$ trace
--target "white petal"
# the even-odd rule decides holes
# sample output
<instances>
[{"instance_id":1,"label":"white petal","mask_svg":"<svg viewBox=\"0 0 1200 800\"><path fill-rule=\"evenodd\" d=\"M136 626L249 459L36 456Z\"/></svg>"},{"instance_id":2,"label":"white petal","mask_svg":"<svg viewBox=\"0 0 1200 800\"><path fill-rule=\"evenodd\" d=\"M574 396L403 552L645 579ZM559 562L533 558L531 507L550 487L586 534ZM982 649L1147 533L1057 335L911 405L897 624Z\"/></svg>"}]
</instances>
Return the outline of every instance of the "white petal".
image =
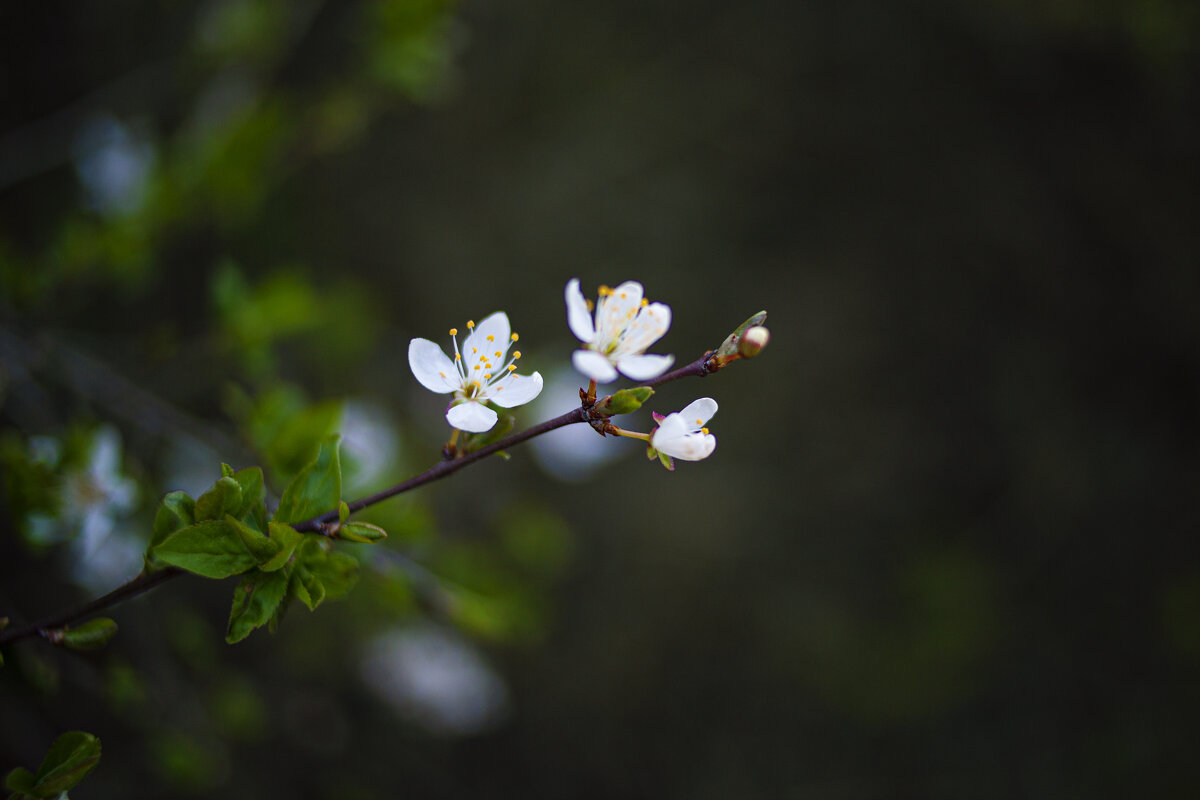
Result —
<instances>
[{"instance_id":1,"label":"white petal","mask_svg":"<svg viewBox=\"0 0 1200 800\"><path fill-rule=\"evenodd\" d=\"M462 356L470 377L478 377L478 375L470 375L471 372L499 371L504 365L503 359L511 343L510 336L511 330L508 318L504 312L496 312L477 324L463 342ZM475 365L481 366L481 370L477 371L472 370ZM496 351L501 351L500 357L495 355Z\"/></svg>"},{"instance_id":2,"label":"white petal","mask_svg":"<svg viewBox=\"0 0 1200 800\"><path fill-rule=\"evenodd\" d=\"M496 423L498 419L497 413L491 409L475 401L467 401L454 405L447 410L446 417L447 421L454 427L467 432L484 432L491 429Z\"/></svg>"},{"instance_id":3,"label":"white petal","mask_svg":"<svg viewBox=\"0 0 1200 800\"><path fill-rule=\"evenodd\" d=\"M697 461L708 457L715 450L716 442L715 436L698 432L692 432L679 437L658 441L658 437L654 437L652 444L657 450L671 457L688 461Z\"/></svg>"},{"instance_id":4,"label":"white petal","mask_svg":"<svg viewBox=\"0 0 1200 800\"><path fill-rule=\"evenodd\" d=\"M410 367L417 380L426 388L437 393L447 393L459 388L460 381L456 366L434 342L421 338L415 338L410 341L408 356Z\"/></svg>"},{"instance_id":5,"label":"white petal","mask_svg":"<svg viewBox=\"0 0 1200 800\"><path fill-rule=\"evenodd\" d=\"M660 446L665 444L669 447L671 442L681 438L692 430L678 413L671 413L661 420L659 425L651 434L650 444L657 449L664 449Z\"/></svg>"},{"instance_id":6,"label":"white petal","mask_svg":"<svg viewBox=\"0 0 1200 800\"><path fill-rule=\"evenodd\" d=\"M590 350L576 350L572 356L572 363L576 370L598 383L609 383L617 379L618 375L616 370L605 356Z\"/></svg>"},{"instance_id":7,"label":"white petal","mask_svg":"<svg viewBox=\"0 0 1200 800\"><path fill-rule=\"evenodd\" d=\"M621 373L634 380L647 380L663 374L673 362L673 355L626 355L618 358L616 366Z\"/></svg>"},{"instance_id":8,"label":"white petal","mask_svg":"<svg viewBox=\"0 0 1200 800\"><path fill-rule=\"evenodd\" d=\"M706 397L695 400L678 413L681 418L690 430L698 430L708 422L716 412L718 408L716 401Z\"/></svg>"},{"instance_id":9,"label":"white petal","mask_svg":"<svg viewBox=\"0 0 1200 800\"><path fill-rule=\"evenodd\" d=\"M512 374L493 385L487 389L487 398L503 408L510 408L530 402L539 395L543 387L543 380L540 373L536 372L529 376L524 376Z\"/></svg>"},{"instance_id":10,"label":"white petal","mask_svg":"<svg viewBox=\"0 0 1200 800\"><path fill-rule=\"evenodd\" d=\"M654 303L641 309L624 333L616 351L618 353L638 354L643 352L652 344L663 336L670 327L672 316L670 307L661 303Z\"/></svg>"},{"instance_id":11,"label":"white petal","mask_svg":"<svg viewBox=\"0 0 1200 800\"><path fill-rule=\"evenodd\" d=\"M596 315L597 341L602 344L618 337L625 328L632 323L640 310L643 291L641 284L634 281L626 281L614 289L599 301Z\"/></svg>"},{"instance_id":12,"label":"white petal","mask_svg":"<svg viewBox=\"0 0 1200 800\"><path fill-rule=\"evenodd\" d=\"M592 316L587 307L587 303L582 293L579 280L573 278L568 283L564 292L567 309L569 327L574 335L581 341L585 343L592 343L595 338L595 329L593 323Z\"/></svg>"}]
</instances>

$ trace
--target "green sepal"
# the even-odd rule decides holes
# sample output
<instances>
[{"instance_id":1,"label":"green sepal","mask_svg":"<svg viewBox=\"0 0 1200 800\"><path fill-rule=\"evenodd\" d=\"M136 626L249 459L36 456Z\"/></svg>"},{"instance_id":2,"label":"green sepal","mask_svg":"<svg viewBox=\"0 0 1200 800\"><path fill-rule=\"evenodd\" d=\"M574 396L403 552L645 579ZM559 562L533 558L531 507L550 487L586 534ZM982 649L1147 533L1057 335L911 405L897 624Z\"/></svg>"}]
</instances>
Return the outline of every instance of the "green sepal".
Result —
<instances>
[{"instance_id":1,"label":"green sepal","mask_svg":"<svg viewBox=\"0 0 1200 800\"><path fill-rule=\"evenodd\" d=\"M24 795L28 795L32 793L36 782L35 776L31 771L24 767L17 767L9 772L5 779L5 787L10 790Z\"/></svg>"},{"instance_id":2,"label":"green sepal","mask_svg":"<svg viewBox=\"0 0 1200 800\"><path fill-rule=\"evenodd\" d=\"M593 408L600 413L611 416L631 413L638 410L655 391L649 386L640 386L620 390L612 395L601 399Z\"/></svg>"},{"instance_id":3,"label":"green sepal","mask_svg":"<svg viewBox=\"0 0 1200 800\"><path fill-rule=\"evenodd\" d=\"M118 633L118 625L111 619L102 617L90 620L77 627L63 627L61 634L61 643L71 649L85 651L101 649Z\"/></svg>"},{"instance_id":4,"label":"green sepal","mask_svg":"<svg viewBox=\"0 0 1200 800\"><path fill-rule=\"evenodd\" d=\"M670 471L674 471L674 466L673 459L669 456L656 450L653 446L647 444L647 458L650 460L657 458L664 467Z\"/></svg>"},{"instance_id":5,"label":"green sepal","mask_svg":"<svg viewBox=\"0 0 1200 800\"><path fill-rule=\"evenodd\" d=\"M487 406L498 413L497 423L486 432L470 434L464 437L461 446L461 452L470 453L492 444L507 436L515 428L516 416L506 412L507 410L490 403Z\"/></svg>"},{"instance_id":6,"label":"green sepal","mask_svg":"<svg viewBox=\"0 0 1200 800\"><path fill-rule=\"evenodd\" d=\"M241 490L241 505L235 510L230 512L236 519L243 519L262 506L265 515L265 490L263 472L259 466L242 469L231 476L239 485Z\"/></svg>"},{"instance_id":7,"label":"green sepal","mask_svg":"<svg viewBox=\"0 0 1200 800\"><path fill-rule=\"evenodd\" d=\"M101 743L97 737L82 731L64 733L51 746L34 777L34 786L22 791L42 799L55 797L78 784L87 773L98 764L101 754Z\"/></svg>"},{"instance_id":8,"label":"green sepal","mask_svg":"<svg viewBox=\"0 0 1200 800\"><path fill-rule=\"evenodd\" d=\"M303 535L284 523L272 521L269 525L270 540L277 542L280 548L274 556L259 567L262 571L269 572L281 569L291 558L296 548L304 539Z\"/></svg>"},{"instance_id":9,"label":"green sepal","mask_svg":"<svg viewBox=\"0 0 1200 800\"><path fill-rule=\"evenodd\" d=\"M204 577L219 579L242 573L256 566L258 561L249 551L238 532L223 520L212 520L198 523L184 528L170 535L151 551L150 555L166 563Z\"/></svg>"},{"instance_id":10,"label":"green sepal","mask_svg":"<svg viewBox=\"0 0 1200 800\"><path fill-rule=\"evenodd\" d=\"M338 537L347 541L362 543L375 543L387 537L387 533L380 527L366 522L350 522L340 525Z\"/></svg>"},{"instance_id":11,"label":"green sepal","mask_svg":"<svg viewBox=\"0 0 1200 800\"><path fill-rule=\"evenodd\" d=\"M152 549L168 536L181 528L195 523L195 501L186 493L182 491L172 491L163 497L155 514L152 538L148 549Z\"/></svg>"},{"instance_id":12,"label":"green sepal","mask_svg":"<svg viewBox=\"0 0 1200 800\"><path fill-rule=\"evenodd\" d=\"M750 328L764 323L767 317L766 310L756 313L736 328L724 341L713 355L718 358L738 355L738 342L743 333Z\"/></svg>"},{"instance_id":13,"label":"green sepal","mask_svg":"<svg viewBox=\"0 0 1200 800\"><path fill-rule=\"evenodd\" d=\"M228 464L223 462L221 465L221 469L222 477L234 477L235 473L234 469Z\"/></svg>"},{"instance_id":14,"label":"green sepal","mask_svg":"<svg viewBox=\"0 0 1200 800\"><path fill-rule=\"evenodd\" d=\"M335 434L325 439L321 444L316 459L297 474L285 489L274 517L275 521L291 524L308 520L337 507L341 500L341 475L339 453L340 437Z\"/></svg>"},{"instance_id":15,"label":"green sepal","mask_svg":"<svg viewBox=\"0 0 1200 800\"><path fill-rule=\"evenodd\" d=\"M246 548L260 565L270 562L281 551L281 544L233 517L227 514L224 521L238 534Z\"/></svg>"},{"instance_id":16,"label":"green sepal","mask_svg":"<svg viewBox=\"0 0 1200 800\"><path fill-rule=\"evenodd\" d=\"M286 595L289 581L286 571L264 572L256 570L243 578L234 591L230 617L225 638L228 644L236 643L247 637L253 630L271 622Z\"/></svg>"},{"instance_id":17,"label":"green sepal","mask_svg":"<svg viewBox=\"0 0 1200 800\"><path fill-rule=\"evenodd\" d=\"M213 486L196 500L194 513L197 522L221 519L224 515L237 510L242 504L242 492L240 484L233 477L222 477L215 482Z\"/></svg>"}]
</instances>

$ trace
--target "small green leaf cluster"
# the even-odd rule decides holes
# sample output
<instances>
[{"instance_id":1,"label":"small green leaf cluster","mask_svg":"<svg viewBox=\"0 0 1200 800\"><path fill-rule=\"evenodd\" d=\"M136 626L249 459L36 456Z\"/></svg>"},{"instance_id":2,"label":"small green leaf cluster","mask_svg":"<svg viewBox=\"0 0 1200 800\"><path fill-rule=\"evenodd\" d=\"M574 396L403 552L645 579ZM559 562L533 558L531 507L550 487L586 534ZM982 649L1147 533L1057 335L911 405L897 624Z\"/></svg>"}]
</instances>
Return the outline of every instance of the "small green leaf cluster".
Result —
<instances>
[{"instance_id":1,"label":"small green leaf cluster","mask_svg":"<svg viewBox=\"0 0 1200 800\"><path fill-rule=\"evenodd\" d=\"M221 478L195 501L183 492L172 492L162 500L155 518L154 535L146 556L148 569L174 567L212 580L243 575L234 593L226 640L238 642L263 625L274 631L292 599L298 600L312 611L325 600L344 596L358 579L358 560L333 549L334 538L370 544L386 537L384 530L366 523L348 521L349 508L341 499L342 483L338 436L334 435L321 443L316 459L300 470L286 487L273 516L267 513L262 469L254 467L236 471L223 464ZM318 532L299 532L300 523L308 523L337 508L339 521L318 526Z\"/></svg>"},{"instance_id":2,"label":"small green leaf cluster","mask_svg":"<svg viewBox=\"0 0 1200 800\"><path fill-rule=\"evenodd\" d=\"M52 744L35 774L22 766L9 772L5 780L5 787L10 790L9 800L25 800L29 798L51 798L66 797L65 793L76 785L98 764L101 754L101 744L99 739L91 734L79 730L63 734Z\"/></svg>"}]
</instances>

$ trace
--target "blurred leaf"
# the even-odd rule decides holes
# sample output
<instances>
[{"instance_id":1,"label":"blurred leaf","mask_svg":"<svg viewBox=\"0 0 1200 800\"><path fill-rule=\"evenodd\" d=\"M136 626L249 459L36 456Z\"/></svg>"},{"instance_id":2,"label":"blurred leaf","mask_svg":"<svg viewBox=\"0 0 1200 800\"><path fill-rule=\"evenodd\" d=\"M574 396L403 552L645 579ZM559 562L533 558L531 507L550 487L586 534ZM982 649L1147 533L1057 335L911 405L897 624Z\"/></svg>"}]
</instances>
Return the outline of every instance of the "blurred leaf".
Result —
<instances>
[{"instance_id":1,"label":"blurred leaf","mask_svg":"<svg viewBox=\"0 0 1200 800\"><path fill-rule=\"evenodd\" d=\"M101 649L118 633L118 625L110 618L95 618L77 627L64 627L62 631L62 643L71 649L84 651Z\"/></svg>"},{"instance_id":2,"label":"blurred leaf","mask_svg":"<svg viewBox=\"0 0 1200 800\"><path fill-rule=\"evenodd\" d=\"M202 522L182 529L172 534L153 549L152 555L166 563L205 577L219 579L242 573L256 566L258 561L248 550L237 531L222 520Z\"/></svg>"},{"instance_id":3,"label":"blurred leaf","mask_svg":"<svg viewBox=\"0 0 1200 800\"><path fill-rule=\"evenodd\" d=\"M339 457L340 436L334 435L329 437L321 444L316 460L300 471L285 489L274 518L277 522L294 523L308 520L336 508L341 500L341 475Z\"/></svg>"},{"instance_id":4,"label":"blurred leaf","mask_svg":"<svg viewBox=\"0 0 1200 800\"><path fill-rule=\"evenodd\" d=\"M33 773L29 770L23 767L17 767L8 773L5 780L5 787L10 790L22 793L31 794L36 781Z\"/></svg>"},{"instance_id":5,"label":"blurred leaf","mask_svg":"<svg viewBox=\"0 0 1200 800\"><path fill-rule=\"evenodd\" d=\"M255 629L268 623L285 596L288 585L288 577L284 571L266 572L257 570L244 578L235 590L226 637L226 641L231 644L242 640Z\"/></svg>"},{"instance_id":6,"label":"blurred leaf","mask_svg":"<svg viewBox=\"0 0 1200 800\"><path fill-rule=\"evenodd\" d=\"M35 778L33 793L40 797L52 797L68 790L78 784L86 774L98 764L101 754L101 744L98 738L86 732L74 731L62 735L52 745L39 768Z\"/></svg>"}]
</instances>

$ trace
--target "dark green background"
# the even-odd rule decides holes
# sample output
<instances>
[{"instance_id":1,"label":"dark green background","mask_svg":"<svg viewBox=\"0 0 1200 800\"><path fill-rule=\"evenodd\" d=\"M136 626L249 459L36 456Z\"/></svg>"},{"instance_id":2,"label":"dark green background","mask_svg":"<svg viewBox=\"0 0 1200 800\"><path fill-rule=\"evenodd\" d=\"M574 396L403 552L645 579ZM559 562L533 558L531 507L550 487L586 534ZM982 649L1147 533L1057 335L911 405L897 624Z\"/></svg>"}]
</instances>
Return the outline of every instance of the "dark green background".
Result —
<instances>
[{"instance_id":1,"label":"dark green background","mask_svg":"<svg viewBox=\"0 0 1200 800\"><path fill-rule=\"evenodd\" d=\"M231 648L221 642L230 584L179 583L113 612L123 631L104 655L86 659L23 643L60 676L52 693L11 664L0 675L0 766L34 765L57 733L79 727L101 736L105 757L74 797L373 797L1192 797L1200 787L1196 742L1200 664L1197 420L1200 380L1200 60L1197 11L1188 1L660 3L287 4L256 0L196 3L9 3L0 12L0 314L6 334L32 346L49 342L86 353L200 424L233 433L222 394L231 380L256 393L287 379L313 398L380 397L406 425L407 475L435 461L443 432L438 402L416 388L403 354L407 342L504 308L520 332L529 367L547 372L570 357L561 288L573 276L593 288L633 277L674 310L675 324L656 349L688 362L760 307L769 310L772 345L760 359L661 389L651 407L668 412L705 393L719 400L716 455L668 474L635 453L584 484L562 484L536 470L525 448L426 490L433 541L492 542L505 517L534 507L565 518L572 532L570 565L537 591L537 635L482 643L512 689L512 715L494 731L461 739L432 737L395 716L361 685L355 659L364 636L394 621L367 590ZM159 151L154 202L130 223L86 211L70 160L73 131L98 112L137 126ZM114 420L153 495L158 441L67 374L34 370L48 404L32 415L10 352L0 422L23 436L60 430L76 419ZM210 287L230 260L254 283L294 274L317 288L302 334L257 345L229 333ZM52 557L23 548L9 513L0 545L0 612L27 619L83 598ZM185 135L217 88L258 86L258 118L207 157L205 139ZM198 721L226 685L260 701L251 733ZM132 667L155 701L117 714L103 690L112 658ZM227 12L206 47L201 24Z\"/></svg>"}]
</instances>

